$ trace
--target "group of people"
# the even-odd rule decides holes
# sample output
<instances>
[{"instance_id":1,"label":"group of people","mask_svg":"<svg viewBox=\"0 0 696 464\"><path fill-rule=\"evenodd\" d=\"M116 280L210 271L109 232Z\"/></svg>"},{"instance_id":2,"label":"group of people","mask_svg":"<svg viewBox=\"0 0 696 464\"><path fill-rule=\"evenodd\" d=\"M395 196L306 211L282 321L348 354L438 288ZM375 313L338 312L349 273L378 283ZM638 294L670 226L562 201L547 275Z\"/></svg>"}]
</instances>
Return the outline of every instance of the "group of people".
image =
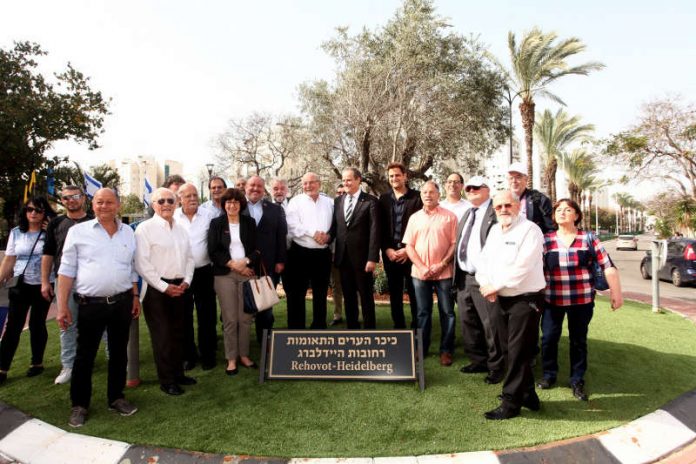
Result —
<instances>
[{"instance_id":1,"label":"group of people","mask_svg":"<svg viewBox=\"0 0 696 464\"><path fill-rule=\"evenodd\" d=\"M210 200L200 205L196 186L175 175L151 194L152 217L131 227L119 222L119 195L108 187L98 190L92 201L93 217L84 210L85 194L78 186L65 186L60 195L66 214L56 217L45 198L32 199L22 208L19 227L12 230L0 274L0 281L21 277L10 293L10 310L5 334L0 344L0 383L5 381L29 307L32 356L28 377L41 374L47 337L45 321L55 282L61 338L61 371L55 383L71 383L71 427L84 425L90 404L92 371L100 341L105 338L108 349L107 405L122 415L132 415L138 409L124 398L129 333L142 308L150 333L158 379L164 394L180 395L197 380L185 374L200 362L202 369L214 369L217 356L217 301L222 315L226 376L257 367L249 353L251 326L255 320L257 342L274 324L273 309L253 314L244 311L243 283L256 275L268 274L276 285L282 280L287 299L287 328L306 329L306 291L312 290L311 329L327 329L327 297L333 268L336 290L341 287L347 329L375 329L374 272L381 258L387 280L394 329L422 329L423 353L428 353L431 337L433 293L437 294L440 328L439 362L444 367L453 365L456 325L454 305L458 305L463 346L470 363L460 369L464 374L484 372L486 384L503 384L500 406L484 414L490 420L519 416L521 408L540 409L531 366L538 352L538 331L541 318L543 375L536 387L552 388L558 377L557 347L566 313L568 317L571 365L570 385L576 398L587 401L583 377L587 367L587 331L594 307L593 266L598 264L607 275L613 310L622 305L618 273L597 237L577 228L583 216L578 204L565 198L552 205L544 194L527 188L526 168L518 162L509 165L509 188L492 197L485 178L476 175L465 182L458 172L447 177L443 201L438 183L426 180L419 191L409 187L407 167L399 163L390 163L385 171L391 189L377 198L361 190L362 174L353 166L342 170L341 193L332 198L323 193L320 176L310 172L302 176L302 192L289 199L287 181L273 178L269 190L260 176L241 179L230 189L221 176L209 179ZM404 312L404 291L409 295L410 325ZM334 312L330 326L341 322L342 314ZM194 334L194 307L199 334Z\"/></svg>"}]
</instances>

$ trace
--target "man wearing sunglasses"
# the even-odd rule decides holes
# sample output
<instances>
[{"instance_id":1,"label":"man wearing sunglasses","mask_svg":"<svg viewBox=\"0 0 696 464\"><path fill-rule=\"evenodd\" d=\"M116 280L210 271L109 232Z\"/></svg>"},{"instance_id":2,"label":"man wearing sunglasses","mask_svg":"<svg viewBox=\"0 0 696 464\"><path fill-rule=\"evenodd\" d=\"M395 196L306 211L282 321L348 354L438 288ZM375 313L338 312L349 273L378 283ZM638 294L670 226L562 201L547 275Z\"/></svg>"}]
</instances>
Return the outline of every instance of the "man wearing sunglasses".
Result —
<instances>
[{"instance_id":1,"label":"man wearing sunglasses","mask_svg":"<svg viewBox=\"0 0 696 464\"><path fill-rule=\"evenodd\" d=\"M492 227L497 221L490 195L490 190L484 177L474 176L466 183L465 192L472 206L464 215L458 226L457 237L457 247L455 252L453 285L457 292L457 302L461 323L464 350L470 363L460 369L463 374L480 373L488 373L484 380L487 384L497 384L503 380L505 365L503 347L500 339L498 322L500 311L497 302L490 302L482 296L476 277L478 261Z\"/></svg>"},{"instance_id":2,"label":"man wearing sunglasses","mask_svg":"<svg viewBox=\"0 0 696 464\"><path fill-rule=\"evenodd\" d=\"M81 188L74 185L68 185L63 188L60 196L62 205L66 208L66 213L51 220L46 229L46 237L41 264L41 273L42 281L41 290L43 297L50 301L54 295L54 290L49 281L52 269L58 275L64 243L69 229L76 224L90 220L94 217L84 211L85 197ZM61 329L60 334L60 341L61 349L60 353L62 368L54 383L59 384L67 384L71 379L73 366L75 358L77 345L77 330L78 306L72 291L68 300L68 305L73 317L72 322L65 330Z\"/></svg>"},{"instance_id":3,"label":"man wearing sunglasses","mask_svg":"<svg viewBox=\"0 0 696 464\"><path fill-rule=\"evenodd\" d=\"M159 188L152 193L152 205L156 215L140 224L135 233L137 247L135 255L135 268L143 280L143 311L151 336L156 367L161 390L168 395L180 395L185 392L180 385L192 385L198 382L194 379L184 375L184 325L186 306L185 293L193 279L195 264L187 232L173 217L176 206L175 194L167 188Z\"/></svg>"},{"instance_id":4,"label":"man wearing sunglasses","mask_svg":"<svg viewBox=\"0 0 696 464\"><path fill-rule=\"evenodd\" d=\"M531 364L538 335L539 311L537 304L546 285L543 269L543 235L539 227L520 214L520 199L510 191L502 191L493 198L493 205L498 223L492 227L477 264L476 279L480 286L480 294L491 303L498 301L501 312L499 321L503 350L507 353L505 378L503 384L501 405L483 415L489 420L508 419L519 415L522 406L537 412L541 406L534 388L534 381Z\"/></svg>"}]
</instances>

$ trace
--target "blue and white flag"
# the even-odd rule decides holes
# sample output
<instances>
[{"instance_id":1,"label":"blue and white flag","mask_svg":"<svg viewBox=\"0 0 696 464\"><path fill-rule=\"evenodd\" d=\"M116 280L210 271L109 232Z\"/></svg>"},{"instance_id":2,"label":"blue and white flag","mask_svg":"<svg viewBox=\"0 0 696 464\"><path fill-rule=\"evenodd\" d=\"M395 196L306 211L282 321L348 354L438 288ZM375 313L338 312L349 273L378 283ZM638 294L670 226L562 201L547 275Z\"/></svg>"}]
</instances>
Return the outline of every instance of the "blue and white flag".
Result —
<instances>
[{"instance_id":1,"label":"blue and white flag","mask_svg":"<svg viewBox=\"0 0 696 464\"><path fill-rule=\"evenodd\" d=\"M149 208L151 204L151 200L150 200L153 189L147 178L145 176L144 180L143 201L144 204L146 208Z\"/></svg>"},{"instance_id":2,"label":"blue and white flag","mask_svg":"<svg viewBox=\"0 0 696 464\"><path fill-rule=\"evenodd\" d=\"M84 178L85 182L85 191L88 197L91 199L97 191L98 189L102 188L102 183L97 180L91 176L85 171L83 171Z\"/></svg>"}]
</instances>

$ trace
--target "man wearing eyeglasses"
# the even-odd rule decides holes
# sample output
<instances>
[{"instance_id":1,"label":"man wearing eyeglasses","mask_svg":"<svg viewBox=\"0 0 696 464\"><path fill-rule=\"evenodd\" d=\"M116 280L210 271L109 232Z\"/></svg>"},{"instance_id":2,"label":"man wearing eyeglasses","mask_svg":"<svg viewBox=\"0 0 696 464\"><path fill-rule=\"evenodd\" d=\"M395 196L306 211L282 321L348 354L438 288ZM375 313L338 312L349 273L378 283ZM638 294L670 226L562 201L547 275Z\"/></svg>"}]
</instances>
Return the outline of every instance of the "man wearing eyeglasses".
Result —
<instances>
[{"instance_id":1,"label":"man wearing eyeglasses","mask_svg":"<svg viewBox=\"0 0 696 464\"><path fill-rule=\"evenodd\" d=\"M209 190L211 198L202 204L201 207L209 210L214 213L215 218L224 214L223 207L220 203L220 199L227 188L227 184L223 178L218 176L212 176L209 181Z\"/></svg>"},{"instance_id":2,"label":"man wearing eyeglasses","mask_svg":"<svg viewBox=\"0 0 696 464\"><path fill-rule=\"evenodd\" d=\"M445 183L446 196L444 200L440 202L440 206L454 213L457 217L457 221L461 221L464 214L470 207L471 205L468 201L462 198L462 191L464 187L464 180L461 174L455 172L449 175Z\"/></svg>"},{"instance_id":3,"label":"man wearing eyeglasses","mask_svg":"<svg viewBox=\"0 0 696 464\"><path fill-rule=\"evenodd\" d=\"M526 165L520 162L514 162L509 165L508 170L508 182L510 191L520 198L520 213L541 228L543 234L554 230L552 219L552 205L550 200L547 196L540 192L531 188L527 188L528 180Z\"/></svg>"},{"instance_id":4,"label":"man wearing eyeglasses","mask_svg":"<svg viewBox=\"0 0 696 464\"><path fill-rule=\"evenodd\" d=\"M457 302L461 322L464 351L470 363L460 369L463 374L480 373L488 373L484 380L487 384L496 384L502 381L504 376L505 362L503 348L500 338L498 321L500 312L497 302L490 302L482 296L476 277L478 261L491 229L497 220L490 196L490 190L484 177L474 176L466 183L465 192L472 206L464 215L458 226L457 237L457 247L455 252L453 285L457 291Z\"/></svg>"},{"instance_id":5,"label":"man wearing eyeglasses","mask_svg":"<svg viewBox=\"0 0 696 464\"><path fill-rule=\"evenodd\" d=\"M506 370L500 406L483 414L487 419L494 420L508 419L519 415L522 406L537 412L541 406L534 388L534 381L531 364L538 335L539 309L537 305L546 283L543 271L543 235L539 227L520 214L520 200L512 191L502 191L493 198L493 205L498 221L491 229L477 265L476 279L480 286L481 295L490 302L498 302L501 312L499 323L504 345L507 351Z\"/></svg>"},{"instance_id":6,"label":"man wearing eyeglasses","mask_svg":"<svg viewBox=\"0 0 696 464\"><path fill-rule=\"evenodd\" d=\"M137 247L135 257L135 268L143 280L143 310L151 336L156 367L161 390L168 395L180 395L185 392L180 385L192 385L196 383L195 379L184 375L183 351L184 343L184 317L186 309L184 294L192 282L195 265L187 232L173 217L176 206L175 194L167 188L157 188L151 198L155 215L139 225L135 233Z\"/></svg>"},{"instance_id":7,"label":"man wearing eyeglasses","mask_svg":"<svg viewBox=\"0 0 696 464\"><path fill-rule=\"evenodd\" d=\"M81 187L69 185L63 188L60 196L62 205L66 208L66 213L51 220L47 226L45 243L41 263L41 292L44 298L50 301L54 295L54 290L49 280L52 268L57 276L61 261L63 247L69 229L76 224L93 219L93 217L84 211L85 197ZM65 330L61 329L60 334L60 341L61 349L60 353L62 368L54 383L59 384L66 384L71 380L77 345L77 330L78 306L72 291L68 300L68 305L72 315L72 322Z\"/></svg>"}]
</instances>

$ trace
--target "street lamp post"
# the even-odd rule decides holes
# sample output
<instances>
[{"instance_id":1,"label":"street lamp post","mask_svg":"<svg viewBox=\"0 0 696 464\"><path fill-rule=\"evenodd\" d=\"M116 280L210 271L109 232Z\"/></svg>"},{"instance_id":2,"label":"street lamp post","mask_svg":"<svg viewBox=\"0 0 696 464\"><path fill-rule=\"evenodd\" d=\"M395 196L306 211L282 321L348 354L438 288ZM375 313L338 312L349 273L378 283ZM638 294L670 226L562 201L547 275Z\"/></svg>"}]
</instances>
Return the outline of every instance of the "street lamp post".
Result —
<instances>
[{"instance_id":1,"label":"street lamp post","mask_svg":"<svg viewBox=\"0 0 696 464\"><path fill-rule=\"evenodd\" d=\"M209 196L210 197L211 197L210 188L210 180L212 176L214 165L213 163L208 163L205 165L208 173ZM201 191L203 191L203 188L201 188Z\"/></svg>"}]
</instances>

